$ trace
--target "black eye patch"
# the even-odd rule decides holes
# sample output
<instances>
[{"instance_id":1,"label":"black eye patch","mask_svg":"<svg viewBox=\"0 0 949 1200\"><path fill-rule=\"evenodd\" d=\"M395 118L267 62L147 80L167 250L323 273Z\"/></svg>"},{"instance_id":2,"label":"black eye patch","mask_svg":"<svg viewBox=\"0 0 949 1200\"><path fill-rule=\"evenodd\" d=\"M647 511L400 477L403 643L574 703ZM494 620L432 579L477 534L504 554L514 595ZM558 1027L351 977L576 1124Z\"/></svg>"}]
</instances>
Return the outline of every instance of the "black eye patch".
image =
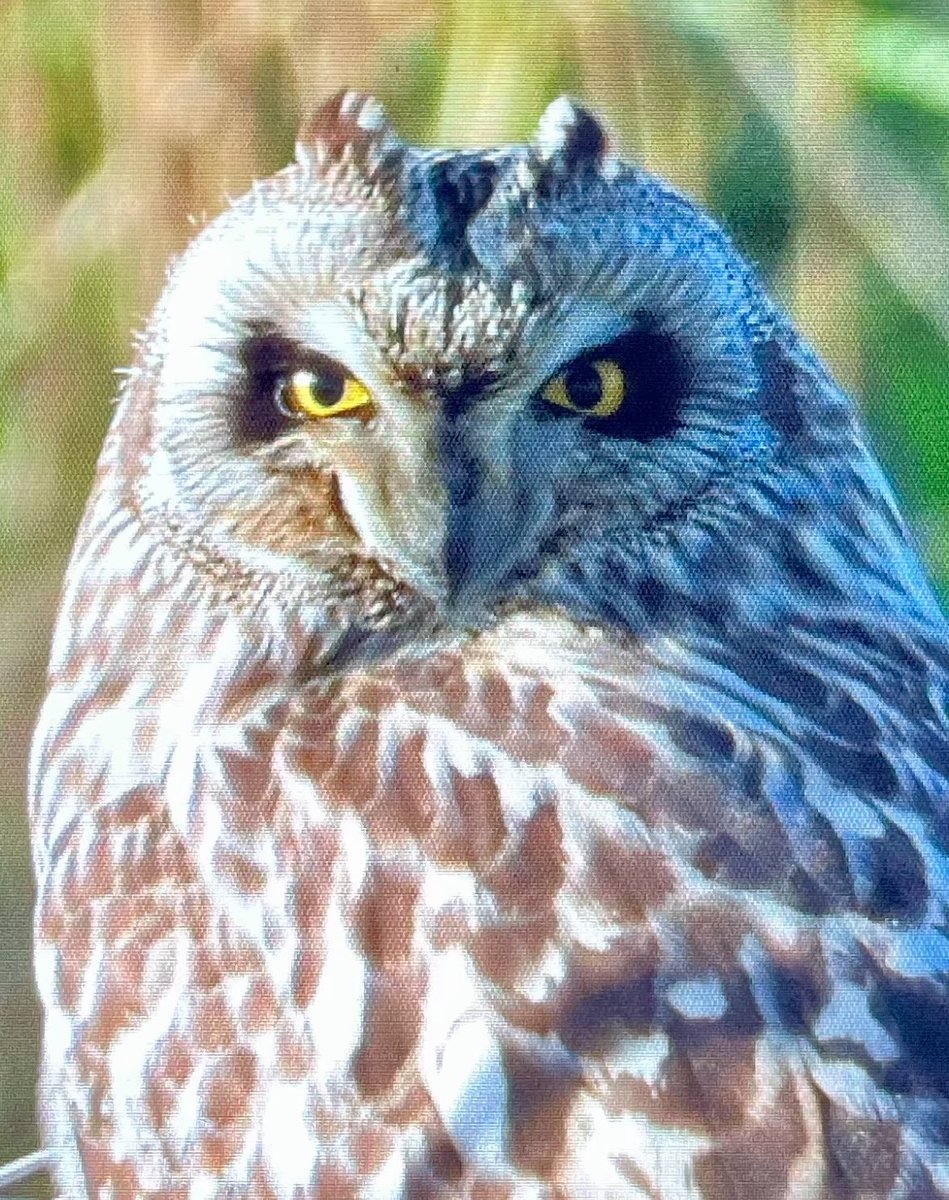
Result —
<instances>
[{"instance_id":1,"label":"black eye patch","mask_svg":"<svg viewBox=\"0 0 949 1200\"><path fill-rule=\"evenodd\" d=\"M678 426L681 409L691 382L691 372L681 347L672 335L649 329L636 329L628 332L608 343L584 352L547 381L538 394L538 414L545 418L581 418L601 435L644 442L671 435Z\"/></svg>"},{"instance_id":2,"label":"black eye patch","mask_svg":"<svg viewBox=\"0 0 949 1200\"><path fill-rule=\"evenodd\" d=\"M292 421L274 402L274 396L280 380L301 366L302 348L291 339L269 329L255 329L242 340L238 353L239 360L242 370L240 383L234 399L233 412L237 433L242 441L252 443L269 441L291 427Z\"/></svg>"}]
</instances>

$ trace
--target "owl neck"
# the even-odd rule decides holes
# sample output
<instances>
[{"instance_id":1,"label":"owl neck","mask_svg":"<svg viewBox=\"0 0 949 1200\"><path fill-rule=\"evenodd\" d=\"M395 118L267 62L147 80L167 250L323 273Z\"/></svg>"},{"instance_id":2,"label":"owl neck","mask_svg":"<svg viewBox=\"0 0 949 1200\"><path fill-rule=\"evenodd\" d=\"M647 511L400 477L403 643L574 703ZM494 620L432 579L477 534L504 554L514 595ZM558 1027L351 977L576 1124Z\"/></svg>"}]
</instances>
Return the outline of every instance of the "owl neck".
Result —
<instances>
[{"instance_id":1,"label":"owl neck","mask_svg":"<svg viewBox=\"0 0 949 1200\"><path fill-rule=\"evenodd\" d=\"M851 441L817 470L808 462L780 471L771 460L741 479L730 477L717 498L712 490L643 531L631 523L572 547L569 558L525 588L532 598L556 605L585 621L605 617L637 638L690 637L727 641L744 636L781 639L788 627L814 627L841 622L856 630L901 629L909 640L928 644L949 641L949 626L879 464L856 431Z\"/></svg>"}]
</instances>

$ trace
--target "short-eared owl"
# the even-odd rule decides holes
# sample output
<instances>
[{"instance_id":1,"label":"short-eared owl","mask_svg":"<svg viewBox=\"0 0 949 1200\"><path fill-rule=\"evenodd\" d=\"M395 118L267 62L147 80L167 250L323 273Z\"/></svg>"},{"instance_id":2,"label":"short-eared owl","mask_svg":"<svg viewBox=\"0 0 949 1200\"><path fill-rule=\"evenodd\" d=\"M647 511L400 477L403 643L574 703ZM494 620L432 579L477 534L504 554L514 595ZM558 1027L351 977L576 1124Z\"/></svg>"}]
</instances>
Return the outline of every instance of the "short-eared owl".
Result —
<instances>
[{"instance_id":1,"label":"short-eared owl","mask_svg":"<svg viewBox=\"0 0 949 1200\"><path fill-rule=\"evenodd\" d=\"M301 131L296 161L210 223L174 267L122 393L69 570L32 761L31 814L37 884L36 971L46 1015L40 1108L64 1198L551 1200L857 1200L949 1196L949 841L946 624L853 408L718 227L688 199L611 155L598 122L564 99L548 108L532 143L482 152L429 151L401 143L375 102L348 92L323 107Z\"/></svg>"}]
</instances>

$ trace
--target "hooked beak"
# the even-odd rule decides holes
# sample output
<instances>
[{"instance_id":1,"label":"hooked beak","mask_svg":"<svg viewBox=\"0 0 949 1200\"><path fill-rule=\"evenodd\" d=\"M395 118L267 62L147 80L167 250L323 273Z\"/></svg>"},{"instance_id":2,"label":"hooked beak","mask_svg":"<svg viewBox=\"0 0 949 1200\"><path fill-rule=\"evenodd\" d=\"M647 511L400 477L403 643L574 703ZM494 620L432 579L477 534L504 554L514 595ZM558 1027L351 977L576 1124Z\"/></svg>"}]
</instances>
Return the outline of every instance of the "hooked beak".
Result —
<instances>
[{"instance_id":1,"label":"hooked beak","mask_svg":"<svg viewBox=\"0 0 949 1200\"><path fill-rule=\"evenodd\" d=\"M371 473L341 475L340 486L343 504L362 542L400 578L432 602L444 617L468 619L489 605L514 570L536 549L549 507L548 496L528 493L518 479L512 452L510 430L515 405L482 406L476 417L469 409L452 418L448 400L444 405L405 405L400 412L400 425L388 428Z\"/></svg>"}]
</instances>

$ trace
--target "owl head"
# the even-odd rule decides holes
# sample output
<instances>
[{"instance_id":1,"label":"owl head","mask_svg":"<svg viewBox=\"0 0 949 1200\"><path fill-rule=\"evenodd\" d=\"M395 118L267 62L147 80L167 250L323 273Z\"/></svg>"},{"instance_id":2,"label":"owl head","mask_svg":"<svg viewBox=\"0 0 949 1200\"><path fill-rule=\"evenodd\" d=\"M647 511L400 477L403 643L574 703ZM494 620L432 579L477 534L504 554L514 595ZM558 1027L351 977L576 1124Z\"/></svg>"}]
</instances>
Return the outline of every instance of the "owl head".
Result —
<instances>
[{"instance_id":1,"label":"owl head","mask_svg":"<svg viewBox=\"0 0 949 1200\"><path fill-rule=\"evenodd\" d=\"M893 591L921 610L933 604L888 491L846 399L770 300L728 238L695 204L639 168L616 160L595 117L563 98L546 109L532 143L473 153L418 149L399 140L377 102L348 91L327 103L301 129L295 163L257 186L203 230L173 268L122 401L135 467L124 476L138 510L212 579L246 577L283 586L341 629L392 638L403 628L477 628L520 603L542 604L623 627L719 627L734 621L773 622L808 605L877 604Z\"/></svg>"}]
</instances>

